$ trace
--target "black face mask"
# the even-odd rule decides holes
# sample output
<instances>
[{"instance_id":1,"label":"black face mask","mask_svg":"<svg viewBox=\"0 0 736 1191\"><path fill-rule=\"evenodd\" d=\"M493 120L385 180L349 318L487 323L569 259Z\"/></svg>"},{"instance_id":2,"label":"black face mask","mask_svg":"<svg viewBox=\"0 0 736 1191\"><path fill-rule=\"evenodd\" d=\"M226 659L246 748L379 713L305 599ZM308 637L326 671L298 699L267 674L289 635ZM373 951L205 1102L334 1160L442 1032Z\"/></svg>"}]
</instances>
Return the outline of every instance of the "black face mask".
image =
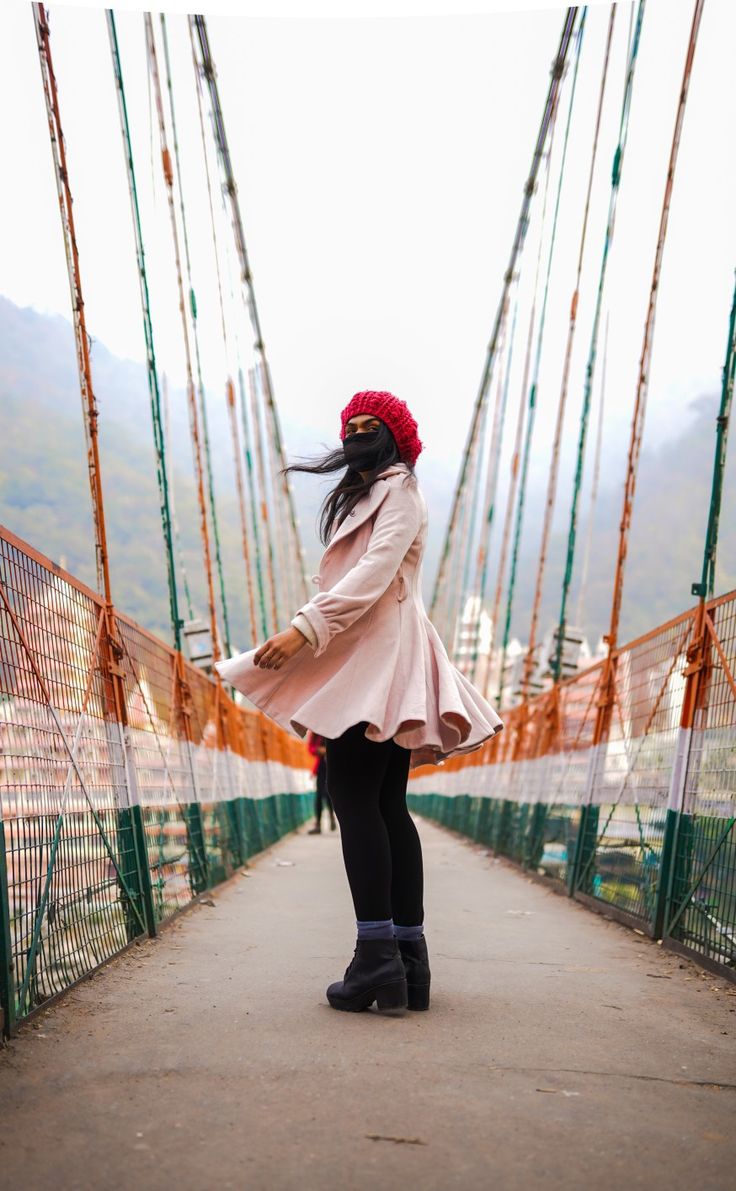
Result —
<instances>
[{"instance_id":1,"label":"black face mask","mask_svg":"<svg viewBox=\"0 0 736 1191\"><path fill-rule=\"evenodd\" d=\"M358 471L372 471L377 465L382 445L380 431L376 429L347 436L343 443L343 451L347 465L351 468Z\"/></svg>"}]
</instances>

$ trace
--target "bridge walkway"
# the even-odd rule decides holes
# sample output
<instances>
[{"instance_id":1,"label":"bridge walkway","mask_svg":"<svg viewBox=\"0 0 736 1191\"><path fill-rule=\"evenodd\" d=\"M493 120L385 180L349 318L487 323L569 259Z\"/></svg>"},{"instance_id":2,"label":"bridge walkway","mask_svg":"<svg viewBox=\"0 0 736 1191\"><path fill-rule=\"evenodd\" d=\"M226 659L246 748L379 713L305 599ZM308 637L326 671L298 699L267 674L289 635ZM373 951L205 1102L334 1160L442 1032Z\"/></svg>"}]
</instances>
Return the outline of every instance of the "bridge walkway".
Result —
<instances>
[{"instance_id":1,"label":"bridge walkway","mask_svg":"<svg viewBox=\"0 0 736 1191\"><path fill-rule=\"evenodd\" d=\"M428 928L436 985L431 1013L393 1016L337 1014L324 1003L324 985L341 974L350 953L353 926L336 835L291 835L155 939L135 946L25 1027L0 1056L0 1163L4 1183L31 1191L208 1190L212 1188L285 1189L518 1189L722 1188L732 1185L736 1094L736 988L539 885L475 847L423 822L428 872Z\"/></svg>"}]
</instances>

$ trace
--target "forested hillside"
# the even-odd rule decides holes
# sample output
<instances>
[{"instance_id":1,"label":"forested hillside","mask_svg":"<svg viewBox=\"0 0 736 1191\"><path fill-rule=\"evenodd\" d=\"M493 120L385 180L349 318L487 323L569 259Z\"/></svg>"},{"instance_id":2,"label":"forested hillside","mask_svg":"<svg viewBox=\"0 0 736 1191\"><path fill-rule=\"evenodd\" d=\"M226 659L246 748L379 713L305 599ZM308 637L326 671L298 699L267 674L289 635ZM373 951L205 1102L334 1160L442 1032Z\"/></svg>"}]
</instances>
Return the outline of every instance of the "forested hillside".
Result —
<instances>
[{"instance_id":1,"label":"forested hillside","mask_svg":"<svg viewBox=\"0 0 736 1191\"><path fill-rule=\"evenodd\" d=\"M19 309L0 297L0 407L2 411L0 521L88 583L95 584L82 420L71 329L65 320ZM708 508L717 396L701 398L686 431L660 447L647 444L642 459L625 592L622 636L635 636L691 604L690 583L699 577L703 535ZM93 361L100 412L100 433L114 594L119 606L147 627L168 638L168 614L146 381L143 366L113 358L100 343L93 343ZM244 579L225 419L211 418L226 575L236 646L246 642ZM174 488L184 559L195 605L202 611L203 591L193 484L183 394L171 393L171 430ZM619 483L604 486L599 502L587 600L587 631L592 638L605 630L609 613L611 581L616 554L621 491ZM419 473L429 506L431 532L426 564L427 595L433 578L457 461L442 475L422 471L420 459ZM512 630L524 637L533 591L533 555L538 545L541 503L530 500ZM724 501L719 558L719 589L736 587L736 519L733 514L734 467L731 463ZM313 530L320 496L319 485L311 477L294 477L310 573L316 565L320 550ZM564 540L557 534L552 541L542 620L545 627L558 612ZM308 449L301 441L291 442L287 423L284 437L294 450ZM560 504L566 509L568 494L563 492Z\"/></svg>"}]
</instances>

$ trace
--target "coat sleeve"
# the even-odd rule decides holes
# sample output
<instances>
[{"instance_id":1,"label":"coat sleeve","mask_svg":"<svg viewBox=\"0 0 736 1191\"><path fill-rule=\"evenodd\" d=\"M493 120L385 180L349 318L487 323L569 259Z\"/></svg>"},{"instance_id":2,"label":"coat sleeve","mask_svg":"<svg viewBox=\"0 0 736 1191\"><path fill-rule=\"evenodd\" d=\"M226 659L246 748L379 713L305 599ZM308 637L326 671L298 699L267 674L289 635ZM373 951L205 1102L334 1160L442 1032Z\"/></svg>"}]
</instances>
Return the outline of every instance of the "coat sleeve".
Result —
<instances>
[{"instance_id":1,"label":"coat sleeve","mask_svg":"<svg viewBox=\"0 0 736 1191\"><path fill-rule=\"evenodd\" d=\"M415 484L393 483L378 509L372 533L366 550L356 565L331 589L318 593L298 611L310 623L316 639L315 656L320 656L333 637L350 626L375 604L388 588L421 527L423 516L423 509Z\"/></svg>"},{"instance_id":2,"label":"coat sleeve","mask_svg":"<svg viewBox=\"0 0 736 1191\"><path fill-rule=\"evenodd\" d=\"M310 623L302 613L298 612L291 621L292 625L299 630L306 639L309 645L314 649L317 644L317 640L316 635Z\"/></svg>"}]
</instances>

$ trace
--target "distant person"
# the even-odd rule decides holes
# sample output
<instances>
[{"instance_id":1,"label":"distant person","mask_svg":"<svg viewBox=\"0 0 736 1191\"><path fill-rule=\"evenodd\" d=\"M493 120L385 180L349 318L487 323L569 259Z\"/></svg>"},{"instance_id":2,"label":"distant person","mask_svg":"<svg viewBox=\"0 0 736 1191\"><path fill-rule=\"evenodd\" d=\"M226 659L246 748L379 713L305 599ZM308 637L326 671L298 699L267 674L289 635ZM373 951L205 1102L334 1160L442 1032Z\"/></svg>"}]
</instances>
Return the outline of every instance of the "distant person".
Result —
<instances>
[{"instance_id":1,"label":"distant person","mask_svg":"<svg viewBox=\"0 0 736 1191\"><path fill-rule=\"evenodd\" d=\"M307 736L307 746L310 752L315 758L312 772L316 779L315 800L315 825L309 830L308 834L321 834L321 825L323 805L326 804L329 814L330 830L336 830L336 822L326 783L326 751L324 738L311 732Z\"/></svg>"},{"instance_id":2,"label":"distant person","mask_svg":"<svg viewBox=\"0 0 736 1191\"><path fill-rule=\"evenodd\" d=\"M319 592L295 614L290 626L253 650L217 664L219 673L278 723L305 736L308 729L326 738L327 784L341 830L342 850L357 920L357 945L344 979L328 987L327 1000L334 1009L360 1011L376 1003L379 1008L429 1008L430 971L423 925L423 866L420 840L406 803L409 767L474 750L503 727L497 713L451 662L424 608L421 591L421 563L427 535L427 511L413 469L421 448L416 422L404 402L387 392L358 392L341 413L341 448L287 469L321 475L342 471L341 478L322 503L320 530L325 549L318 578Z\"/></svg>"}]
</instances>

